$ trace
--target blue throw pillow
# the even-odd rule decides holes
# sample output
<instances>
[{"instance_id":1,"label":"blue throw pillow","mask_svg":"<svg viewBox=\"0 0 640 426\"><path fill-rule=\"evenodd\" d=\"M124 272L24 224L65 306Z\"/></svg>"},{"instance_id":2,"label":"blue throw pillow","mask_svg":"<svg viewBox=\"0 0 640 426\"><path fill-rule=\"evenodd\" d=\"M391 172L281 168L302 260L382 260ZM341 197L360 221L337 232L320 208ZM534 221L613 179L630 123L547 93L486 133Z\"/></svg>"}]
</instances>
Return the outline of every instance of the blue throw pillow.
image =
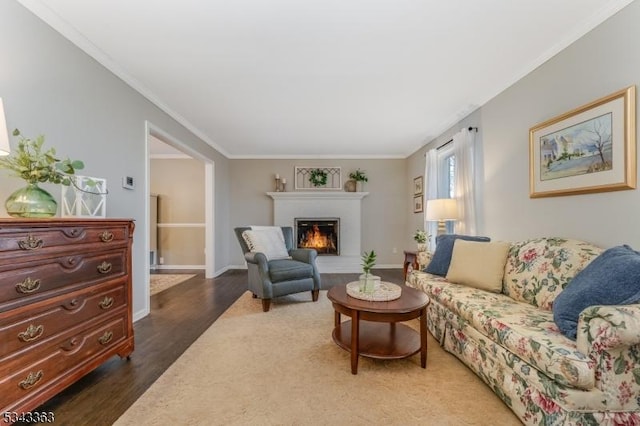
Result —
<instances>
[{"instance_id":1,"label":"blue throw pillow","mask_svg":"<svg viewBox=\"0 0 640 426\"><path fill-rule=\"evenodd\" d=\"M622 305L640 302L640 254L627 245L607 249L597 257L573 278L554 301L552 306L554 320L563 334L572 339L576 340L578 318L580 313L587 307L597 305Z\"/></svg>"},{"instance_id":2,"label":"blue throw pillow","mask_svg":"<svg viewBox=\"0 0 640 426\"><path fill-rule=\"evenodd\" d=\"M489 242L491 238L453 234L443 234L436 237L436 249L431 260L424 271L433 275L446 276L448 271L452 256L453 247L456 239L460 239L470 241Z\"/></svg>"}]
</instances>

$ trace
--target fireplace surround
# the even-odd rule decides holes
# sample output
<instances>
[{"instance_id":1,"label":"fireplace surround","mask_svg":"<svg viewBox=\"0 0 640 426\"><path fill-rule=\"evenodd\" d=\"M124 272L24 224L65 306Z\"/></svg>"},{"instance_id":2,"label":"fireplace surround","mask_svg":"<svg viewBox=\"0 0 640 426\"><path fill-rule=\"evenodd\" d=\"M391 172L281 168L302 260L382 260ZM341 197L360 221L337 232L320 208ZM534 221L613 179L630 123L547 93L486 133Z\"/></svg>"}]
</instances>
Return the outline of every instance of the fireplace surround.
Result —
<instances>
[{"instance_id":1,"label":"fireplace surround","mask_svg":"<svg viewBox=\"0 0 640 426\"><path fill-rule=\"evenodd\" d=\"M362 233L362 200L369 194L365 192L326 191L310 191L272 192L265 194L273 199L273 225L278 226L286 226L295 227L295 218L339 218L339 255L318 256L317 263L319 271L324 273L341 272L360 272Z\"/></svg>"}]
</instances>

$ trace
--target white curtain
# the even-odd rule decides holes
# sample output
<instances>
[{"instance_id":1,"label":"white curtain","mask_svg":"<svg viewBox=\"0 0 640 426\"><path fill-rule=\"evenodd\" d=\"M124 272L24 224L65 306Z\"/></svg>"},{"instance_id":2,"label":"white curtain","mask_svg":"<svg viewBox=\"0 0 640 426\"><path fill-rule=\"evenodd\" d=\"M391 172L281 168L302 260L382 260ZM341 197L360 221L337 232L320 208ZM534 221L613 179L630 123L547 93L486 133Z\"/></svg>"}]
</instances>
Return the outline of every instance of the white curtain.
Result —
<instances>
[{"instance_id":1,"label":"white curtain","mask_svg":"<svg viewBox=\"0 0 640 426\"><path fill-rule=\"evenodd\" d=\"M426 154L425 169L425 173L423 209L425 215L424 228L428 235L432 235L428 243L428 250L432 252L435 250L435 238L437 234L437 222L426 221L426 207L429 199L438 199L438 184L437 180L438 176L438 162L436 149L431 149Z\"/></svg>"},{"instance_id":2,"label":"white curtain","mask_svg":"<svg viewBox=\"0 0 640 426\"><path fill-rule=\"evenodd\" d=\"M474 152L475 131L465 128L453 136L453 151L456 163L455 168L455 197L457 201L460 219L455 222L455 233L462 234L475 235L477 230L475 200L475 187L474 183L475 179Z\"/></svg>"}]
</instances>

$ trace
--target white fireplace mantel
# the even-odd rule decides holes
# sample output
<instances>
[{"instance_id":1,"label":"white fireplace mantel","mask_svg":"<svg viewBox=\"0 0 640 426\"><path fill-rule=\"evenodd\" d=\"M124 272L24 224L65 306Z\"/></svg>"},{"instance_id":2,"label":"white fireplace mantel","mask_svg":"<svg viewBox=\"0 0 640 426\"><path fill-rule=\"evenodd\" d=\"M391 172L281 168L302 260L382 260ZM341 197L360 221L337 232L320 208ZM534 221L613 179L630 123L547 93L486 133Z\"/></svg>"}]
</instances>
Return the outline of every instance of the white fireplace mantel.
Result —
<instances>
[{"instance_id":1,"label":"white fireplace mantel","mask_svg":"<svg viewBox=\"0 0 640 426\"><path fill-rule=\"evenodd\" d=\"M274 226L294 226L295 218L340 218L340 256L319 256L317 262L320 272L360 272L362 223L361 216L361 207L362 199L367 196L369 192L319 191L315 191L295 192L270 192L266 194L274 200Z\"/></svg>"},{"instance_id":2,"label":"white fireplace mantel","mask_svg":"<svg viewBox=\"0 0 640 426\"><path fill-rule=\"evenodd\" d=\"M360 200L368 195L368 192L354 192L332 191L328 191L324 192L320 191L310 192L304 192L298 191L296 192L267 192L267 195L276 200L290 200L311 199L334 200Z\"/></svg>"}]
</instances>

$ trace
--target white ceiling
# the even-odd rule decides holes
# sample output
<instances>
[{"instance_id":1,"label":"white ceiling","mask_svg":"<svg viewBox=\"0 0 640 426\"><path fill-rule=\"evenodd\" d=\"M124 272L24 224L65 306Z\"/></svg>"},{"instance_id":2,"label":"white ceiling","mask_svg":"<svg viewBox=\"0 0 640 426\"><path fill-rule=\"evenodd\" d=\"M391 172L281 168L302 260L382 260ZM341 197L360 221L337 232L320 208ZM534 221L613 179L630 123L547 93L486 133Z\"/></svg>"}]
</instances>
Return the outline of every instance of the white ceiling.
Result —
<instances>
[{"instance_id":1,"label":"white ceiling","mask_svg":"<svg viewBox=\"0 0 640 426\"><path fill-rule=\"evenodd\" d=\"M190 0L172 1L142 0L17 0L229 158L406 157L633 0Z\"/></svg>"}]
</instances>

